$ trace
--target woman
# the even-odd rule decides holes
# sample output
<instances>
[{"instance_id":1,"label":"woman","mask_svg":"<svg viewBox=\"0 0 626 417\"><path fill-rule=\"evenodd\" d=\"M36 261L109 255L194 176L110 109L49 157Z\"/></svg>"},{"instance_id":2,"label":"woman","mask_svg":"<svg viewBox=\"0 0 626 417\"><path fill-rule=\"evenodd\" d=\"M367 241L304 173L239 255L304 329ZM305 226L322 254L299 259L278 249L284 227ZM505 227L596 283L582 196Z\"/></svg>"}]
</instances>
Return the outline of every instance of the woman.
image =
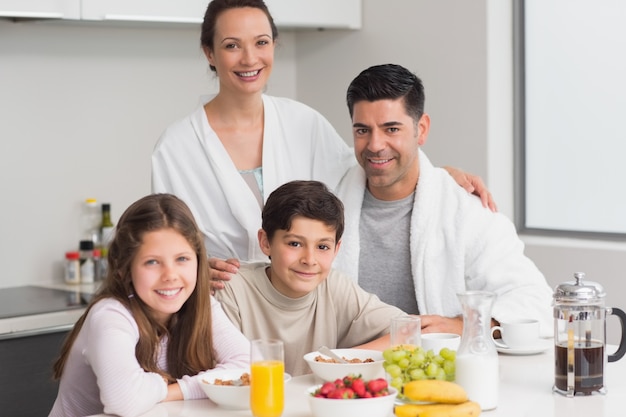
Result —
<instances>
[{"instance_id":1,"label":"woman","mask_svg":"<svg viewBox=\"0 0 626 417\"><path fill-rule=\"evenodd\" d=\"M182 198L191 208L205 237L207 248L213 258L210 265L218 271L213 273L213 279L229 279L229 273L236 273L237 260L258 261L266 259L257 244L257 232L260 228L261 211L265 197L280 185L292 180L319 180L333 190L345 172L356 163L353 152L321 114L306 105L290 99L274 97L263 94L273 66L275 43L279 33L263 0L214 0L209 3L201 30L201 45L212 69L219 76L220 92L189 116L169 127L157 143L152 158L152 184L154 192L170 192ZM469 191L479 191L485 204L491 199L480 178L473 178L454 170L456 180ZM215 258L228 259L228 263Z\"/></svg>"},{"instance_id":2,"label":"woman","mask_svg":"<svg viewBox=\"0 0 626 417\"><path fill-rule=\"evenodd\" d=\"M101 287L69 335L54 366L54 376L60 380L59 391L50 416L74 417L103 413L134 417L148 410L158 402L206 397L197 376L214 368L240 368L249 366L249 342L232 324L210 294L209 268L201 234L188 207L178 198L166 193L144 197L130 206L120 218L108 255L109 272Z\"/></svg>"}]
</instances>

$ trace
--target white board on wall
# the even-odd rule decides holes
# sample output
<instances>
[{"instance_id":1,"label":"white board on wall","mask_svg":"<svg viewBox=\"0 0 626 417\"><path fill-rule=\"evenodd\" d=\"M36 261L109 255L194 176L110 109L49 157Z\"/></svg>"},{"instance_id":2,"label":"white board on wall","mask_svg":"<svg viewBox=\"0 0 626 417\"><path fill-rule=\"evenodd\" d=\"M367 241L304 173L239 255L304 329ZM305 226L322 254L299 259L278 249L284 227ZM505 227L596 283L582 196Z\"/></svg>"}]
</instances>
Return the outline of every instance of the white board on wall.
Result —
<instances>
[{"instance_id":1,"label":"white board on wall","mask_svg":"<svg viewBox=\"0 0 626 417\"><path fill-rule=\"evenodd\" d=\"M525 227L532 229L610 233L626 233L626 2L619 0L526 0L524 4L525 84L525 174Z\"/></svg>"}]
</instances>

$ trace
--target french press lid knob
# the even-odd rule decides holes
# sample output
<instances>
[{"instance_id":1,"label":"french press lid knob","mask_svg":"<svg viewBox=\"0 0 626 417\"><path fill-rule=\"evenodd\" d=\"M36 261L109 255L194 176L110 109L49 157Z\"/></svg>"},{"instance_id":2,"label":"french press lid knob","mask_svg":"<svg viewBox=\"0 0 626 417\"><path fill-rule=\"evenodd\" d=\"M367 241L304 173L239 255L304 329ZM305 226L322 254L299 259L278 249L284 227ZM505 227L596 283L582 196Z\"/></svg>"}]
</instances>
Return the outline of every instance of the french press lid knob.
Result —
<instances>
[{"instance_id":1,"label":"french press lid knob","mask_svg":"<svg viewBox=\"0 0 626 417\"><path fill-rule=\"evenodd\" d=\"M575 281L570 281L560 284L555 288L554 297L555 301L592 303L602 301L606 295L604 288L600 284L589 281L583 282L585 276L585 272L576 272L574 275Z\"/></svg>"}]
</instances>

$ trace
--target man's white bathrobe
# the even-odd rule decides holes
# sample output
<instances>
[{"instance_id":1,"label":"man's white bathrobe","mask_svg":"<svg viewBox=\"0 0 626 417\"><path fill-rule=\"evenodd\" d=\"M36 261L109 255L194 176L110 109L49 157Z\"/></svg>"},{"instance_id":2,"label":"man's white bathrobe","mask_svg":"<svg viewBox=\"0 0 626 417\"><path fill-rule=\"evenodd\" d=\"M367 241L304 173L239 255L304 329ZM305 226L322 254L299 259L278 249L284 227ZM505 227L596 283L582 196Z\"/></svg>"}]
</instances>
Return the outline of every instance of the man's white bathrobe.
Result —
<instances>
[{"instance_id":1,"label":"man's white bathrobe","mask_svg":"<svg viewBox=\"0 0 626 417\"><path fill-rule=\"evenodd\" d=\"M192 211L205 239L207 250L211 256L222 258L237 258L244 261L263 261L268 259L259 248L257 233L261 226L261 209L255 196L238 171L216 133L209 124L202 105L194 113L168 127L156 145L152 157L152 189L154 193L163 192L172 193L186 202ZM356 164L353 151L341 138L333 127L320 113L305 105L290 99L263 95L264 131L262 157L262 174L264 190L263 200L280 185L293 180L317 180L325 183L330 189L334 189L348 168Z\"/></svg>"},{"instance_id":2,"label":"man's white bathrobe","mask_svg":"<svg viewBox=\"0 0 626 417\"><path fill-rule=\"evenodd\" d=\"M552 291L542 274L531 260L524 255L524 244L518 237L513 223L503 215L483 208L479 199L469 194L455 182L445 170L433 166L424 153L419 151L420 172L411 220L410 240L411 263L416 299L421 314L432 314L452 317L463 313L456 293L467 290L486 290L495 292L497 296L491 315L499 322L517 318L534 318L540 321L542 335L547 336L553 333L552 311L551 307ZM359 221L366 183L365 171L359 166L355 166L343 178L337 190L337 194L345 205L346 226L342 245L334 264L336 268L353 277L358 277L359 257Z\"/></svg>"}]
</instances>

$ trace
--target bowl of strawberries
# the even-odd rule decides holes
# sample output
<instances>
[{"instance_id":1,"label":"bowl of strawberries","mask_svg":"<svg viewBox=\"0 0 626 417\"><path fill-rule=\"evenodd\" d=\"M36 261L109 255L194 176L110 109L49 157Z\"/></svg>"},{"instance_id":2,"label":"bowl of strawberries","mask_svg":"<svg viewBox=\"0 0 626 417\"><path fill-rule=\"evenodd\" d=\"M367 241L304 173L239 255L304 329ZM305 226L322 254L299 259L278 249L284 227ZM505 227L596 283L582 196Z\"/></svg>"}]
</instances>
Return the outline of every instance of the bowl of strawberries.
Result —
<instances>
[{"instance_id":1,"label":"bowl of strawberries","mask_svg":"<svg viewBox=\"0 0 626 417\"><path fill-rule=\"evenodd\" d=\"M396 389L388 385L386 379L380 378L365 380L359 375L350 375L308 388L309 404L314 417L343 417L352 415L362 417L378 417L391 415L397 393Z\"/></svg>"}]
</instances>

